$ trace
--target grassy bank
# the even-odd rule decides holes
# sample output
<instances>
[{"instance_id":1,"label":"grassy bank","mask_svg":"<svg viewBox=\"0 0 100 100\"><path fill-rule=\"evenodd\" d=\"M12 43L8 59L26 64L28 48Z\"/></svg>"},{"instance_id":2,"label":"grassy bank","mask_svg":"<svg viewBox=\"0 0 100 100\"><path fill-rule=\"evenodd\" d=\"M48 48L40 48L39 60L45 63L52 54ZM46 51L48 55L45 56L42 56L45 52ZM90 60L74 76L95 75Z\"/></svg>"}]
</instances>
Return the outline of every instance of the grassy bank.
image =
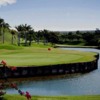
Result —
<instances>
[{"instance_id":1,"label":"grassy bank","mask_svg":"<svg viewBox=\"0 0 100 100\"><path fill-rule=\"evenodd\" d=\"M50 49L52 50L48 50L48 46L46 47L41 46L41 47L34 46L30 47L20 47L8 45L1 45L0 48L0 61L3 60L5 60L6 61L8 65L13 66L37 66L50 65L70 63L81 62L85 62L94 60L95 59L94 55L97 53L86 52L76 51L67 50L63 50L52 48Z\"/></svg>"},{"instance_id":2,"label":"grassy bank","mask_svg":"<svg viewBox=\"0 0 100 100\"><path fill-rule=\"evenodd\" d=\"M32 96L32 99L30 100L100 100L100 95L93 95L89 96L57 96L59 97L55 96L50 97L52 96ZM25 96L13 95L5 95L4 98L4 100L26 100Z\"/></svg>"}]
</instances>

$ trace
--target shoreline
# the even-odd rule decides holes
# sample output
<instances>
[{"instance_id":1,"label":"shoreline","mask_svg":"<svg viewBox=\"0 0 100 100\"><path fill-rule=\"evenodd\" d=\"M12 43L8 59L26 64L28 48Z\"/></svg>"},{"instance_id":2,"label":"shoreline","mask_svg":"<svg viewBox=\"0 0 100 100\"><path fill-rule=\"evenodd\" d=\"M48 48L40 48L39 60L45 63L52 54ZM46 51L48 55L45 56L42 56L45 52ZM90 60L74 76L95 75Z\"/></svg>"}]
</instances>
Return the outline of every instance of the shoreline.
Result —
<instances>
[{"instance_id":1,"label":"shoreline","mask_svg":"<svg viewBox=\"0 0 100 100\"><path fill-rule=\"evenodd\" d=\"M95 56L95 60L88 62L74 63L66 64L50 65L46 66L34 67L17 67L17 69L13 71L8 68L6 70L7 77L10 78L17 78L15 79L19 78L23 78L36 77L54 76L58 75L59 76L64 75L68 74L66 75L81 73L87 73L97 69L98 68L98 64L99 54L98 54L96 55ZM4 67L1 67L0 70L3 72L5 69ZM0 78L1 79L3 79L2 75Z\"/></svg>"},{"instance_id":2,"label":"shoreline","mask_svg":"<svg viewBox=\"0 0 100 100\"><path fill-rule=\"evenodd\" d=\"M98 49L98 46L78 46L74 45L76 46L72 45L55 45L54 48L89 48Z\"/></svg>"},{"instance_id":3,"label":"shoreline","mask_svg":"<svg viewBox=\"0 0 100 100\"><path fill-rule=\"evenodd\" d=\"M56 80L68 78L73 78L81 75L85 75L81 73L75 73L73 74L68 74L60 75L56 75L42 76L38 76L25 78L8 78L8 82L18 82L31 81L40 81L51 80L55 80L56 78ZM0 82L4 82L4 79L1 79Z\"/></svg>"}]
</instances>

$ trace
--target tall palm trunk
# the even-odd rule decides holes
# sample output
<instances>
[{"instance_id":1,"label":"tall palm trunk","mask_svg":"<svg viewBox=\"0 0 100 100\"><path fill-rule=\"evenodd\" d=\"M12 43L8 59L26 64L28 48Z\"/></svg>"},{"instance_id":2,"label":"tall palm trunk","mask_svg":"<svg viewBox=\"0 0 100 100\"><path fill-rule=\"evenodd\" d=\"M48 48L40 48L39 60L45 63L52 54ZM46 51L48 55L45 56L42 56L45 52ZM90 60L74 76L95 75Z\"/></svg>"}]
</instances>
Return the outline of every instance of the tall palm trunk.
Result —
<instances>
[{"instance_id":1,"label":"tall palm trunk","mask_svg":"<svg viewBox=\"0 0 100 100\"><path fill-rule=\"evenodd\" d=\"M37 44L41 43L40 42L40 40L38 36L37 38Z\"/></svg>"},{"instance_id":2,"label":"tall palm trunk","mask_svg":"<svg viewBox=\"0 0 100 100\"><path fill-rule=\"evenodd\" d=\"M1 30L2 31L0 26L0 37L2 34Z\"/></svg>"},{"instance_id":3,"label":"tall palm trunk","mask_svg":"<svg viewBox=\"0 0 100 100\"><path fill-rule=\"evenodd\" d=\"M2 41L4 45L5 39L4 35L5 31L4 28L2 26Z\"/></svg>"},{"instance_id":4,"label":"tall palm trunk","mask_svg":"<svg viewBox=\"0 0 100 100\"><path fill-rule=\"evenodd\" d=\"M13 34L12 35L12 43L11 41L12 45L14 43Z\"/></svg>"},{"instance_id":5,"label":"tall palm trunk","mask_svg":"<svg viewBox=\"0 0 100 100\"><path fill-rule=\"evenodd\" d=\"M20 46L20 33L18 31L18 46Z\"/></svg>"},{"instance_id":6,"label":"tall palm trunk","mask_svg":"<svg viewBox=\"0 0 100 100\"><path fill-rule=\"evenodd\" d=\"M27 32L25 32L25 46L27 46Z\"/></svg>"},{"instance_id":7,"label":"tall palm trunk","mask_svg":"<svg viewBox=\"0 0 100 100\"><path fill-rule=\"evenodd\" d=\"M29 46L31 46L32 40L30 35L29 42Z\"/></svg>"}]
</instances>

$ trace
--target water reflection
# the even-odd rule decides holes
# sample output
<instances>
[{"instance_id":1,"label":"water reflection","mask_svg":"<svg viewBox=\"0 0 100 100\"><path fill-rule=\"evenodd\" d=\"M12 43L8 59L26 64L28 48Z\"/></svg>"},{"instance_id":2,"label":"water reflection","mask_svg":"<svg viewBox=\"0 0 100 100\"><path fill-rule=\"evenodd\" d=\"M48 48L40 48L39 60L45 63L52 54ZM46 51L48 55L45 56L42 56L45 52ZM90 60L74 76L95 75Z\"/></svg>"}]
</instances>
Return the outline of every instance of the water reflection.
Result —
<instances>
[{"instance_id":1,"label":"water reflection","mask_svg":"<svg viewBox=\"0 0 100 100\"><path fill-rule=\"evenodd\" d=\"M100 82L99 84L100 80L100 59L99 62L99 66L98 70L93 71L89 73L80 75L76 75L74 76L61 78L57 79L49 80L31 81L29 81L23 82L18 84L18 87L23 91L31 91L29 92L33 95L79 95L94 94L100 94ZM66 50L76 50L87 51L91 51L100 53L100 51L96 49L89 49L85 48L87 49L81 48L63 48ZM16 90L12 89L8 88L10 89L7 89L7 93L10 94L18 94Z\"/></svg>"}]
</instances>

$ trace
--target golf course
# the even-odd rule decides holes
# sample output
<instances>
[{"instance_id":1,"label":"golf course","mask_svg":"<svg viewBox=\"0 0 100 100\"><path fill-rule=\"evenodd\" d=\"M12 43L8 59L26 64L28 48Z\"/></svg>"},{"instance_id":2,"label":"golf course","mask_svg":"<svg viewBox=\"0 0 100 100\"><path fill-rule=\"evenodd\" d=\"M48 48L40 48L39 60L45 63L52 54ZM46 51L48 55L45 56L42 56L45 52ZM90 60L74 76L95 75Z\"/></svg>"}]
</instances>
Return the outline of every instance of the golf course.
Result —
<instances>
[{"instance_id":1,"label":"golf course","mask_svg":"<svg viewBox=\"0 0 100 100\"><path fill-rule=\"evenodd\" d=\"M79 51L65 50L57 49L50 47L41 45L40 47L36 45L35 46L27 47L20 47L12 45L0 45L0 60L2 60L6 61L8 66L35 66L51 65L62 64L72 63L83 62L88 62L94 60L95 58L96 53L90 52L83 52ZM50 50L47 49L50 48Z\"/></svg>"},{"instance_id":2,"label":"golf course","mask_svg":"<svg viewBox=\"0 0 100 100\"><path fill-rule=\"evenodd\" d=\"M38 44L40 45L35 44L30 47L20 46L20 47L15 45L1 44L0 47L0 61L4 60L5 62L6 60L7 66L15 66L17 67L34 66L32 67L37 66L37 67L40 66L51 65L64 64L75 63L84 62L88 62L92 61L96 59L95 57L96 53L94 52L87 52L71 50L63 50L58 48L54 48L49 45L45 46L42 44ZM32 96L32 99L30 100L82 100L84 97L84 100L99 100L100 96L98 95L92 95L94 96L90 95L92 96ZM4 98L4 100L25 100L25 96L14 95L10 95L8 94L3 96Z\"/></svg>"},{"instance_id":3,"label":"golf course","mask_svg":"<svg viewBox=\"0 0 100 100\"><path fill-rule=\"evenodd\" d=\"M100 0L0 0L0 100L100 100L100 41Z\"/></svg>"}]
</instances>

